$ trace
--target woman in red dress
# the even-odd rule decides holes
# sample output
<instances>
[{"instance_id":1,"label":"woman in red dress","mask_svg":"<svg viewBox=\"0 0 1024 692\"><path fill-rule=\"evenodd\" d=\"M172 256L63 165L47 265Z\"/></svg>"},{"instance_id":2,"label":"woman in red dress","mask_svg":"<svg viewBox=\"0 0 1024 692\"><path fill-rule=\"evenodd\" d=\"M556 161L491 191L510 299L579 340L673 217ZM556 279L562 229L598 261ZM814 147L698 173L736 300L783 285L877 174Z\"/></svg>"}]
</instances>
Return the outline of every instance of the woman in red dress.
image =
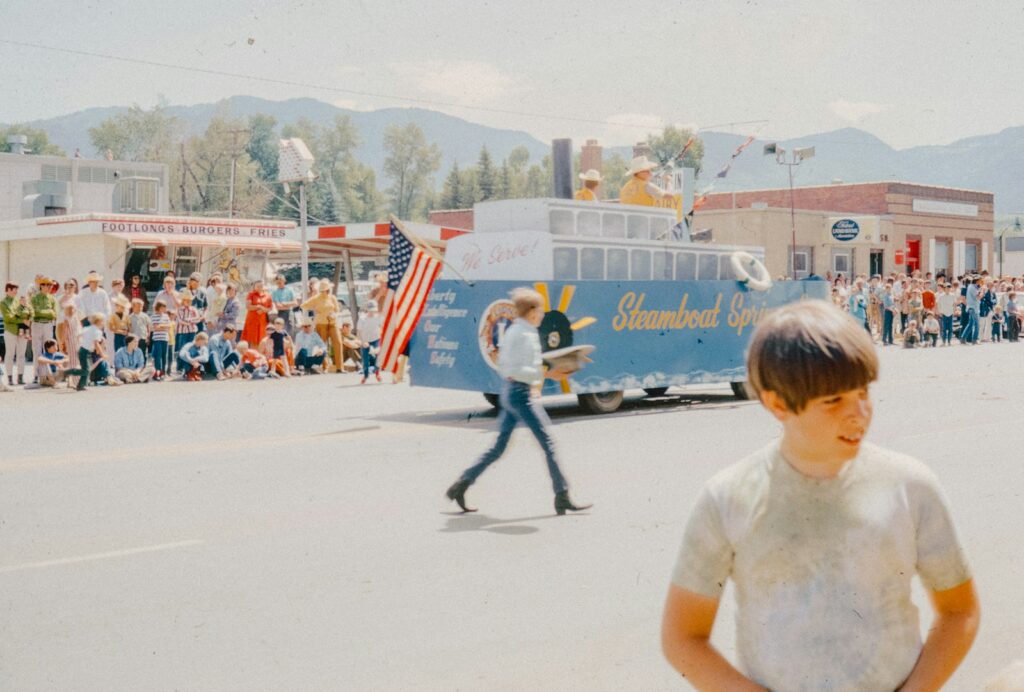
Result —
<instances>
[{"instance_id":1,"label":"woman in red dress","mask_svg":"<svg viewBox=\"0 0 1024 692\"><path fill-rule=\"evenodd\" d=\"M273 303L270 294L266 292L262 281L256 281L246 300L247 311L241 340L246 341L250 344L258 344L265 338L268 319L268 314L273 308Z\"/></svg>"}]
</instances>

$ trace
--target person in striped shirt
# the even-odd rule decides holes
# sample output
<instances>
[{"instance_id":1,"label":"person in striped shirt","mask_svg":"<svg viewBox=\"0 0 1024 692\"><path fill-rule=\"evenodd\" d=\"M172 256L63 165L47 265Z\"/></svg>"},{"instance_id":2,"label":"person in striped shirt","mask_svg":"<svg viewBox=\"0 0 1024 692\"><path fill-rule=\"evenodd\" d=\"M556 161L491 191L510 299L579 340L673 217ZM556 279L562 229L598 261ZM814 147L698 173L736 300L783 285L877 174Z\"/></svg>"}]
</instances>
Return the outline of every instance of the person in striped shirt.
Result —
<instances>
[{"instance_id":1,"label":"person in striped shirt","mask_svg":"<svg viewBox=\"0 0 1024 692\"><path fill-rule=\"evenodd\" d=\"M166 373L168 357L169 338L172 323L167 311L167 304L161 300L156 300L154 304L154 313L151 319L151 331L153 363L156 372L153 378L156 381L162 380Z\"/></svg>"},{"instance_id":2,"label":"person in striped shirt","mask_svg":"<svg viewBox=\"0 0 1024 692\"><path fill-rule=\"evenodd\" d=\"M178 295L179 305L176 315L175 342L175 350L180 354L184 348L192 342L199 331L198 326L203 316L192 304L193 300L192 293L188 290L184 290ZM186 372L188 368L185 361L179 357L177 363L179 372Z\"/></svg>"}]
</instances>

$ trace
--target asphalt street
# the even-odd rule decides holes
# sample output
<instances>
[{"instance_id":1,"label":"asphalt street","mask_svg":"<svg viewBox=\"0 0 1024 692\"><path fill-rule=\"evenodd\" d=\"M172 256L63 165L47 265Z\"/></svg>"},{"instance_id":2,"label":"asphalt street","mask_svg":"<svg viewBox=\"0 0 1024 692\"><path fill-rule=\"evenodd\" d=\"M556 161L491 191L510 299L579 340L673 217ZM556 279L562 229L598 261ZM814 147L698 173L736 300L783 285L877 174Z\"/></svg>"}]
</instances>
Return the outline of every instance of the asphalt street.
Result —
<instances>
[{"instance_id":1,"label":"asphalt street","mask_svg":"<svg viewBox=\"0 0 1024 692\"><path fill-rule=\"evenodd\" d=\"M458 515L442 492L493 439L496 418L479 394L380 384L358 385L354 375L327 375L290 381L148 384L87 391L19 391L0 398L0 690L687 690L661 657L658 639L662 602L686 517L704 480L778 435L778 426L756 403L737 401L723 385L675 391L656 401L635 393L615 415L585 415L567 397L549 401L553 430L574 497L596 503L591 512L557 518L541 453L525 431L516 432L509 452L468 493L479 514ZM1024 571L1021 443L1024 418L1024 345L1001 344L911 351L885 349L870 440L923 458L944 483L976 575L984 616L979 640L948 690L979 690L986 679L1024 653ZM713 639L730 657L734 654L732 592L727 592ZM927 606L919 588L915 594L928 626Z\"/></svg>"}]
</instances>

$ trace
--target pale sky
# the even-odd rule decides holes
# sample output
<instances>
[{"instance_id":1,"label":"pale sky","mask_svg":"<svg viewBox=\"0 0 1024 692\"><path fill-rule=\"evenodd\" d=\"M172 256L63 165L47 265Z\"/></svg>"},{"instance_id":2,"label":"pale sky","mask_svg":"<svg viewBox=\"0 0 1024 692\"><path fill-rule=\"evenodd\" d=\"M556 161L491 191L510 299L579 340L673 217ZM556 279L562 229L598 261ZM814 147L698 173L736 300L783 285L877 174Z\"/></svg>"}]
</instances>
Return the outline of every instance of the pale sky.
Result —
<instances>
[{"instance_id":1,"label":"pale sky","mask_svg":"<svg viewBox=\"0 0 1024 692\"><path fill-rule=\"evenodd\" d=\"M854 125L897 147L935 144L1024 124L1024 61L1015 41L1024 25L1024 4L1002 0L958 2L800 0L670 0L662 2L455 1L363 0L248 2L230 0L4 0L0 5L0 123L46 118L94 106L155 104L162 95L169 103L188 105L243 94L279 100L303 95L358 110L419 105L491 126L524 130L542 139L599 137L605 145L626 144L669 122L782 139ZM7 40L304 84L277 84L10 45ZM728 127L727 122L768 121Z\"/></svg>"}]
</instances>

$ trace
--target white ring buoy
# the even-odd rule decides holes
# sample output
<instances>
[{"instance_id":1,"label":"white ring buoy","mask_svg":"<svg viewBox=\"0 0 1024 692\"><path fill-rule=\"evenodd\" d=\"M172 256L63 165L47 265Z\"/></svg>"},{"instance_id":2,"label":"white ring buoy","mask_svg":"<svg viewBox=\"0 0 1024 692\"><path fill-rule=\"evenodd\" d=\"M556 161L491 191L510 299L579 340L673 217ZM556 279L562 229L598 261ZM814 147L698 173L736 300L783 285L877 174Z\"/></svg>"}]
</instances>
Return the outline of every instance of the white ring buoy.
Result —
<instances>
[{"instance_id":1,"label":"white ring buoy","mask_svg":"<svg viewBox=\"0 0 1024 692\"><path fill-rule=\"evenodd\" d=\"M771 277L765 265L751 254L743 251L736 251L731 256L731 264L737 280L752 289L762 291L768 291L772 285Z\"/></svg>"}]
</instances>

